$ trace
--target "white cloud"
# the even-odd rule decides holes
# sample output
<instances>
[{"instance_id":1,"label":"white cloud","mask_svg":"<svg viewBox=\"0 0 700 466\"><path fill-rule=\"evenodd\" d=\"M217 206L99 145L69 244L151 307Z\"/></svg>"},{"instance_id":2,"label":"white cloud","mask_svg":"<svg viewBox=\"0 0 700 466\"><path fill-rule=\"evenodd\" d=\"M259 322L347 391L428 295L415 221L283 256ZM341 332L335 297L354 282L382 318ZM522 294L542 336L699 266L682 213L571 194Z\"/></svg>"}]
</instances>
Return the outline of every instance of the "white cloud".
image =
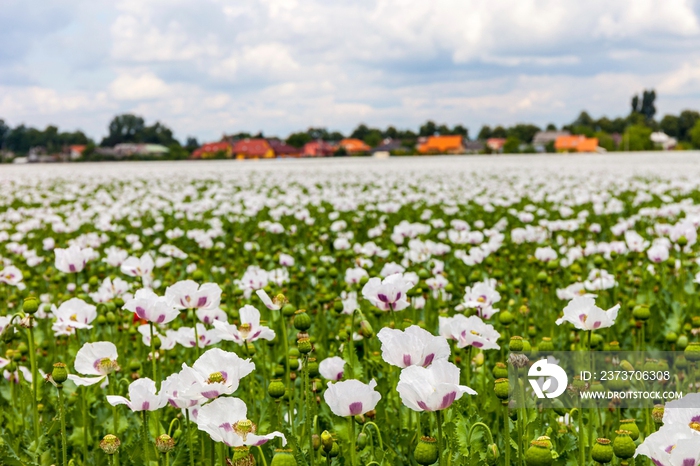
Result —
<instances>
[{"instance_id":1,"label":"white cloud","mask_svg":"<svg viewBox=\"0 0 700 466\"><path fill-rule=\"evenodd\" d=\"M109 90L112 97L117 100L129 100L133 101L142 100L154 99L162 97L168 97L170 94L168 85L154 74L150 72L146 72L138 74L132 74L127 72L119 75L109 86Z\"/></svg>"}]
</instances>

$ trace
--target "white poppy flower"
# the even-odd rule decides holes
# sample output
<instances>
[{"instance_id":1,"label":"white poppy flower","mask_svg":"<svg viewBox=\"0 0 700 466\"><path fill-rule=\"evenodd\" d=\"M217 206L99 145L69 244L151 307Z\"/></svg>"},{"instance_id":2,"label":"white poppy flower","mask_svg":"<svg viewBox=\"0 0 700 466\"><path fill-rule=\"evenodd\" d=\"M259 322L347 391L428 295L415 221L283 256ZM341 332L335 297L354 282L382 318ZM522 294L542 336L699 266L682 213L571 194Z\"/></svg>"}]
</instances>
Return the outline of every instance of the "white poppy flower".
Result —
<instances>
[{"instance_id":1,"label":"white poppy flower","mask_svg":"<svg viewBox=\"0 0 700 466\"><path fill-rule=\"evenodd\" d=\"M117 363L118 353L116 347L112 342L104 342L85 343L77 353L74 364L75 371L80 374L92 376L94 377L83 377L73 374L68 374L68 379L73 381L78 386L87 386L96 384L104 379L110 374L119 368Z\"/></svg>"},{"instance_id":2,"label":"white poppy flower","mask_svg":"<svg viewBox=\"0 0 700 466\"><path fill-rule=\"evenodd\" d=\"M240 345L242 345L247 342L253 342L259 339L272 340L275 338L275 331L265 326L260 325L260 311L248 304L239 310L240 322L242 323L237 327L218 320L213 322L214 327L218 332L218 334L222 340L234 341Z\"/></svg>"},{"instance_id":3,"label":"white poppy flower","mask_svg":"<svg viewBox=\"0 0 700 466\"><path fill-rule=\"evenodd\" d=\"M445 338L441 336L435 336L416 325L412 325L404 331L383 327L377 335L382 344L382 358L389 364L402 368L413 365L428 366L436 360L449 358L450 348Z\"/></svg>"},{"instance_id":4,"label":"white poppy flower","mask_svg":"<svg viewBox=\"0 0 700 466\"><path fill-rule=\"evenodd\" d=\"M577 329L584 330L594 330L609 327L613 325L617 316L620 307L619 303L606 311L600 308L595 305L595 299L591 297L582 296L575 298L569 302L563 311L564 316L556 320L556 324L560 325L565 322L571 322Z\"/></svg>"},{"instance_id":5,"label":"white poppy flower","mask_svg":"<svg viewBox=\"0 0 700 466\"><path fill-rule=\"evenodd\" d=\"M163 393L157 393L155 382L148 378L140 378L130 384L128 389L129 399L121 396L107 395L107 400L110 405L115 406L123 404L128 406L133 412L144 411L155 411L161 408L167 404L167 400Z\"/></svg>"},{"instance_id":6,"label":"white poppy flower","mask_svg":"<svg viewBox=\"0 0 700 466\"><path fill-rule=\"evenodd\" d=\"M330 409L335 415L345 417L359 415L363 414L374 409L382 396L374 389L377 385L374 379L369 384L365 384L357 380L347 380L334 383L328 382L327 389L324 393L324 398Z\"/></svg>"},{"instance_id":7,"label":"white poppy flower","mask_svg":"<svg viewBox=\"0 0 700 466\"><path fill-rule=\"evenodd\" d=\"M326 379L334 381L338 381L342 379L344 372L345 360L340 357L336 356L335 357L327 358L320 362L319 367L319 373Z\"/></svg>"},{"instance_id":8,"label":"white poppy flower","mask_svg":"<svg viewBox=\"0 0 700 466\"><path fill-rule=\"evenodd\" d=\"M460 369L453 364L446 360L438 360L426 368L419 366L411 366L402 370L397 388L404 405L415 411L436 411L448 408L465 393L475 395L475 391L466 386L459 385Z\"/></svg>"}]
</instances>

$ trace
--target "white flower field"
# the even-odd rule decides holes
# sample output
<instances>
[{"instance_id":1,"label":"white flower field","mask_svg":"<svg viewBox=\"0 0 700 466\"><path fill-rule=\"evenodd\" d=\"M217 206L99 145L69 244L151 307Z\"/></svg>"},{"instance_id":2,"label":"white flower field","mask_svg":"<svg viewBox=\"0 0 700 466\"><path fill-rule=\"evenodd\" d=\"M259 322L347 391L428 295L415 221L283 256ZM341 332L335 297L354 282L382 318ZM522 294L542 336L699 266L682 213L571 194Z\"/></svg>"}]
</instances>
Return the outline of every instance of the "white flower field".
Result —
<instances>
[{"instance_id":1,"label":"white flower field","mask_svg":"<svg viewBox=\"0 0 700 466\"><path fill-rule=\"evenodd\" d=\"M317 465L549 465L616 464L697 466L700 462L700 383L696 382L700 352L700 243L700 153L689 152L575 156L411 157L238 162L162 162L1 166L0 177L0 446L0 465ZM527 384L513 377L554 352L609 354L622 371L670 375L654 381L655 389L684 392L679 400L651 399L646 406L629 406L619 400L630 384L570 379L566 392L602 391L619 394L595 407L546 406L537 397L521 397ZM624 352L643 354L639 360L628 359Z\"/></svg>"}]
</instances>

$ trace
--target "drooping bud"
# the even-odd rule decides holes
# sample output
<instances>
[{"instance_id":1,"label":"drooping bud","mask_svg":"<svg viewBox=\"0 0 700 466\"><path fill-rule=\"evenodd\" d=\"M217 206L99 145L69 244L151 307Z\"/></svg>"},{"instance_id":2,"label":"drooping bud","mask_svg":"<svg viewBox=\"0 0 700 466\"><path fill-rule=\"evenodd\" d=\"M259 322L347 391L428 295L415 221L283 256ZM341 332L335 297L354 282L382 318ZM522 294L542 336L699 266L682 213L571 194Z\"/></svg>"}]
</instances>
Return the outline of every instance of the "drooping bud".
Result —
<instances>
[{"instance_id":1,"label":"drooping bud","mask_svg":"<svg viewBox=\"0 0 700 466\"><path fill-rule=\"evenodd\" d=\"M373 329L370 323L365 319L363 319L360 323L360 328L359 332L363 337L368 338L372 338L375 334Z\"/></svg>"}]
</instances>

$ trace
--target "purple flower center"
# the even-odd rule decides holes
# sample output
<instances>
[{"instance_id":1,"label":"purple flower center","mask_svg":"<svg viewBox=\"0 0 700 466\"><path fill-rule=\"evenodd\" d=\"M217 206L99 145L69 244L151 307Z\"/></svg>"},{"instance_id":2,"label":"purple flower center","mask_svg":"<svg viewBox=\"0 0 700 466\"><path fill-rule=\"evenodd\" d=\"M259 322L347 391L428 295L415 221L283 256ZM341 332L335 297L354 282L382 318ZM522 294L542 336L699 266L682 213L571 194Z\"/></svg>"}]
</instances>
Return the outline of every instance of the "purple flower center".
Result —
<instances>
[{"instance_id":1,"label":"purple flower center","mask_svg":"<svg viewBox=\"0 0 700 466\"><path fill-rule=\"evenodd\" d=\"M349 407L350 415L354 416L362 413L363 406L362 402L354 402L349 405Z\"/></svg>"}]
</instances>

